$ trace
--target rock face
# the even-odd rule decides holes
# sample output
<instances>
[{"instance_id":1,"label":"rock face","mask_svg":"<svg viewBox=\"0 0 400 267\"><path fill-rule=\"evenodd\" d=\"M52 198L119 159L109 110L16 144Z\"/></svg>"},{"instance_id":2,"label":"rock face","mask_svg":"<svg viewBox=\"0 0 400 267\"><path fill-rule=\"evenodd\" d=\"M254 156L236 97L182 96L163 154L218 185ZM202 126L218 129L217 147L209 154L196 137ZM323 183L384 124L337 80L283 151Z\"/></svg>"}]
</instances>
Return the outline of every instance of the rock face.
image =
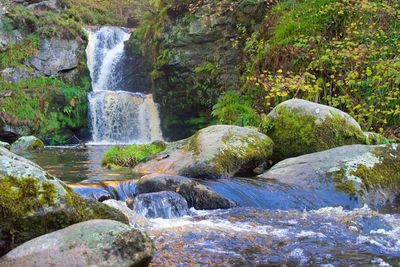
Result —
<instances>
[{"instance_id":1,"label":"rock face","mask_svg":"<svg viewBox=\"0 0 400 267\"><path fill-rule=\"evenodd\" d=\"M5 149L0 147L0 205L1 209L0 216L0 256L13 248L33 238L68 226L79 222L94 219L111 219L123 222L128 224L127 218L120 212L103 204L81 198L63 183L56 178L50 175L41 168L28 160L18 156Z\"/></svg>"},{"instance_id":2,"label":"rock face","mask_svg":"<svg viewBox=\"0 0 400 267\"><path fill-rule=\"evenodd\" d=\"M147 175L141 178L137 183L137 190L139 194L149 193L163 191L170 191L177 192L185 198L189 207L193 207L199 210L220 209L225 209L234 207L235 203L230 200L223 197L204 186L186 177L160 174L153 174L151 175Z\"/></svg>"},{"instance_id":3,"label":"rock face","mask_svg":"<svg viewBox=\"0 0 400 267\"><path fill-rule=\"evenodd\" d=\"M138 173L150 174L148 173L162 173L174 175L180 175L195 178L203 178L214 179L224 177L230 177L239 173L246 173L251 171L256 167L268 160L272 154L273 144L270 138L263 134L247 128L234 126L222 125L216 125L202 129L188 139L170 145L167 149L154 159L136 166L135 169Z\"/></svg>"},{"instance_id":4,"label":"rock face","mask_svg":"<svg viewBox=\"0 0 400 267\"><path fill-rule=\"evenodd\" d=\"M172 11L170 17L163 23L162 34L157 38L160 43L160 54L156 63L157 68L153 92L156 102L160 104L163 126L163 132L166 137L173 136L175 140L185 138L191 135L184 121L193 116L198 116L197 112L208 111L216 101L221 92L228 89L238 88L241 74L240 65L242 55L239 49L233 45L240 32L238 25L252 27L248 25L263 20L266 9L264 1L242 1L237 5L231 2L217 1L202 1L194 11L176 16ZM184 103L181 99L185 99Z\"/></svg>"},{"instance_id":5,"label":"rock face","mask_svg":"<svg viewBox=\"0 0 400 267\"><path fill-rule=\"evenodd\" d=\"M43 39L41 42L40 48L37 54L30 59L27 63L33 67L43 75L50 76L56 75L59 72L71 70L78 67L79 61L80 56L81 57L82 53L80 44L75 40L71 40L55 38L49 39Z\"/></svg>"},{"instance_id":6,"label":"rock face","mask_svg":"<svg viewBox=\"0 0 400 267\"><path fill-rule=\"evenodd\" d=\"M355 144L366 144L366 137L357 122L349 115L337 109L304 100L297 99L293 99L284 102L275 107L267 116L272 128L268 133L274 142L274 159L278 161L287 158L325 150L339 146Z\"/></svg>"},{"instance_id":7,"label":"rock face","mask_svg":"<svg viewBox=\"0 0 400 267\"><path fill-rule=\"evenodd\" d=\"M44 148L44 143L38 138L34 136L23 136L11 145L11 151L15 153L20 153L26 151L42 151Z\"/></svg>"},{"instance_id":8,"label":"rock face","mask_svg":"<svg viewBox=\"0 0 400 267\"><path fill-rule=\"evenodd\" d=\"M268 179L272 179L280 183L297 187L297 191L304 191L319 196L318 201L332 205L339 205L347 207L349 198L353 200L357 207L367 203L370 207L381 208L387 205L400 205L400 144L385 145L372 146L364 145L356 145L344 146L316 153L309 154L281 161L259 177ZM344 193L347 197L343 198Z\"/></svg>"},{"instance_id":9,"label":"rock face","mask_svg":"<svg viewBox=\"0 0 400 267\"><path fill-rule=\"evenodd\" d=\"M133 206L133 210L137 213L142 215L148 218L166 218L164 219L181 217L189 214L190 212L186 200L182 196L177 193L169 191L163 191L161 192L142 194L136 197Z\"/></svg>"},{"instance_id":10,"label":"rock face","mask_svg":"<svg viewBox=\"0 0 400 267\"><path fill-rule=\"evenodd\" d=\"M49 234L44 235L29 241L16 248L0 259L0 266L24 266L28 267L57 266L148 266L152 258L154 251L153 243L144 233L119 222L108 220L93 220L85 222L79 223Z\"/></svg>"}]
</instances>

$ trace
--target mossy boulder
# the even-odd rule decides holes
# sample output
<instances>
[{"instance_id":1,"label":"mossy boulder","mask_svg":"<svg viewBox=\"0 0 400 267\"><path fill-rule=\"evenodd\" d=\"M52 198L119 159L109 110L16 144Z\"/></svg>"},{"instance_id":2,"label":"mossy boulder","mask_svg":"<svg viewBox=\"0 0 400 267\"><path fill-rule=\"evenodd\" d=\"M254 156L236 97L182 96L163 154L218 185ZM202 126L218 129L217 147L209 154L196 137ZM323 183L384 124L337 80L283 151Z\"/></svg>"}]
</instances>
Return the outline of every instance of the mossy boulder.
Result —
<instances>
[{"instance_id":1,"label":"mossy boulder","mask_svg":"<svg viewBox=\"0 0 400 267\"><path fill-rule=\"evenodd\" d=\"M137 183L137 193L140 194L150 193L164 191L171 191L176 192L183 196L187 202L189 207L193 207L199 210L222 209L227 209L236 206L234 202L222 196L203 185L189 178L181 176L162 174L150 174L142 177Z\"/></svg>"},{"instance_id":2,"label":"mossy boulder","mask_svg":"<svg viewBox=\"0 0 400 267\"><path fill-rule=\"evenodd\" d=\"M9 143L0 141L0 147L5 147L3 148L10 149L11 147L11 145Z\"/></svg>"},{"instance_id":3,"label":"mossy boulder","mask_svg":"<svg viewBox=\"0 0 400 267\"><path fill-rule=\"evenodd\" d=\"M395 206L400 207L400 144L389 144L387 145L352 145L335 148L325 151L305 155L281 161L259 177L267 179L272 179L279 183L296 187L296 192L299 196L298 199L304 202L306 208L308 203L319 203L320 206L342 206L346 208L350 208L361 207L366 204L373 208L380 209Z\"/></svg>"},{"instance_id":4,"label":"mossy boulder","mask_svg":"<svg viewBox=\"0 0 400 267\"><path fill-rule=\"evenodd\" d=\"M359 144L366 144L366 136L361 129L358 123L349 115L335 108L299 99L293 99L284 102L275 107L267 116L268 123L271 127L267 134L271 137L275 144L273 158L277 161L306 154L325 150L344 145Z\"/></svg>"},{"instance_id":5,"label":"mossy boulder","mask_svg":"<svg viewBox=\"0 0 400 267\"><path fill-rule=\"evenodd\" d=\"M156 173L161 173L175 175L180 175L188 177L213 179L225 177L230 177L236 174L251 172L256 167L264 163L271 157L273 148L273 142L268 136L253 130L243 127L224 125L214 125L201 130L191 137L187 139L170 144L165 151L161 153L151 160L136 166L135 171L145 174Z\"/></svg>"},{"instance_id":6,"label":"mossy boulder","mask_svg":"<svg viewBox=\"0 0 400 267\"><path fill-rule=\"evenodd\" d=\"M116 221L108 220L93 220L85 222L78 223L58 231L41 236L27 242L16 248L0 259L0 266L19 266L23 267L46 266L127 266L131 267L140 266L148 266L154 253L154 246L152 242L146 234L125 224Z\"/></svg>"},{"instance_id":7,"label":"mossy boulder","mask_svg":"<svg viewBox=\"0 0 400 267\"><path fill-rule=\"evenodd\" d=\"M61 181L47 173L42 168L26 159L16 155L4 148L0 148L0 255L27 241L36 237L68 226L72 224L93 219L111 219L123 222L128 224L127 218L120 212L101 203L82 198L75 193Z\"/></svg>"},{"instance_id":8,"label":"mossy boulder","mask_svg":"<svg viewBox=\"0 0 400 267\"><path fill-rule=\"evenodd\" d=\"M25 136L21 137L15 142L11 145L11 151L15 153L20 153L28 151L41 151L44 149L44 145L43 141L38 138L34 136Z\"/></svg>"}]
</instances>

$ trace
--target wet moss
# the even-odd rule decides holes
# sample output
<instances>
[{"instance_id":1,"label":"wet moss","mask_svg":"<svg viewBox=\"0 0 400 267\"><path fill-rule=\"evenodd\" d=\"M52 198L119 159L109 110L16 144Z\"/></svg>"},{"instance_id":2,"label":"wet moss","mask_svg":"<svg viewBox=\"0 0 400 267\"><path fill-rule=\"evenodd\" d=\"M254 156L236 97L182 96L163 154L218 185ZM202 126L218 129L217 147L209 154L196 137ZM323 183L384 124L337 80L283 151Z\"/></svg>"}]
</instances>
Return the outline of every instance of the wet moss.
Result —
<instances>
[{"instance_id":1,"label":"wet moss","mask_svg":"<svg viewBox=\"0 0 400 267\"><path fill-rule=\"evenodd\" d=\"M381 162L376 164L372 167L370 167L363 165L359 165L356 170L352 172L352 175L359 177L362 181L362 185L365 190L369 191L375 188L391 188L396 190L400 189L400 150L400 146L397 146L397 149L394 148L389 151L385 150L381 148L376 148L374 153L377 157L381 159Z\"/></svg>"},{"instance_id":2,"label":"wet moss","mask_svg":"<svg viewBox=\"0 0 400 267\"><path fill-rule=\"evenodd\" d=\"M339 191L343 192L347 194L352 197L354 197L357 195L358 191L355 186L353 182L349 180L346 180L346 173L344 170L340 170L332 174L334 185L335 183L335 188Z\"/></svg>"},{"instance_id":3,"label":"wet moss","mask_svg":"<svg viewBox=\"0 0 400 267\"><path fill-rule=\"evenodd\" d=\"M267 134L271 137L274 142L274 159L279 160L325 150L340 146L354 144L362 144L366 142L366 137L361 130L348 123L345 119L335 114L326 117L324 121L318 122L316 116L310 115L306 115L293 111L288 111L285 107L281 107L278 111L279 115L275 118L269 118L272 127L268 130Z\"/></svg>"}]
</instances>

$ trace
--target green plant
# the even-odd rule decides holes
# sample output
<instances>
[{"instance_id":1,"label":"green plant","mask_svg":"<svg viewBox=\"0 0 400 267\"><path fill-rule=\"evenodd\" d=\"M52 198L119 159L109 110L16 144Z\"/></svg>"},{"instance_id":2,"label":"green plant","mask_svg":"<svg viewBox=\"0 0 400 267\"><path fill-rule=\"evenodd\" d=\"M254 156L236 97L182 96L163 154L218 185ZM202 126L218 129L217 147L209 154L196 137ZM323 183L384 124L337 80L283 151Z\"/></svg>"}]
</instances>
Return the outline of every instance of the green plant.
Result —
<instances>
[{"instance_id":1,"label":"green plant","mask_svg":"<svg viewBox=\"0 0 400 267\"><path fill-rule=\"evenodd\" d=\"M152 156L164 150L166 147L156 144L143 144L141 145L133 145L122 147L124 146L115 146L106 151L102 158L102 165L105 166L113 166L113 165L125 167L132 167L136 166L139 162L144 161L148 159Z\"/></svg>"}]
</instances>

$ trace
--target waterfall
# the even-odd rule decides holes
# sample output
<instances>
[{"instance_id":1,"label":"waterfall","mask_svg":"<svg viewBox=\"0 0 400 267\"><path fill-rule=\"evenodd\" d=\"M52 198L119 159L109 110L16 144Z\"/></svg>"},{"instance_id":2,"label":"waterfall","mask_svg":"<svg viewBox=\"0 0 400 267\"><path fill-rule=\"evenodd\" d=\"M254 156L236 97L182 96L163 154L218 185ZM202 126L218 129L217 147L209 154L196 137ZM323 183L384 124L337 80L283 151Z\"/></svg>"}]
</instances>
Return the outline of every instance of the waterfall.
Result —
<instances>
[{"instance_id":1,"label":"waterfall","mask_svg":"<svg viewBox=\"0 0 400 267\"><path fill-rule=\"evenodd\" d=\"M160 120L157 107L151 94L147 95L138 92L134 93L130 92L132 88L120 88L124 78L117 70L121 63L124 57L125 50L124 43L130 38L130 34L128 30L124 28L114 27L95 28L85 29L89 36L88 46L86 50L87 58L87 62L91 78L93 91L89 93L89 112L92 134L92 142L96 144L114 144L147 143L157 140L162 140L162 136L160 128Z\"/></svg>"}]
</instances>

